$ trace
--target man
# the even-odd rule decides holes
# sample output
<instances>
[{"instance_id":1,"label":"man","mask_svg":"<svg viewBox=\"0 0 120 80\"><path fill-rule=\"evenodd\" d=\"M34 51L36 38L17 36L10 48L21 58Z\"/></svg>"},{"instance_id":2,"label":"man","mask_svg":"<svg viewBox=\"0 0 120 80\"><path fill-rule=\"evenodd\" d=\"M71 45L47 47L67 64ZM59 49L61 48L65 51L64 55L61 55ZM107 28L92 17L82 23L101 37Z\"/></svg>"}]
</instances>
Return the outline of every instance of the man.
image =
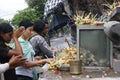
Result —
<instances>
[{"instance_id":1,"label":"man","mask_svg":"<svg viewBox=\"0 0 120 80\"><path fill-rule=\"evenodd\" d=\"M32 34L33 26L32 22L28 19L23 19L19 24L19 26L24 26L25 30L21 36L18 40L22 48L23 53L22 56L28 59L27 60L27 61L25 65L20 66L16 67L15 71L16 69L17 80L36 80L37 79L37 75L34 67L37 66L38 66L44 63L51 61L53 59L43 59L35 60L34 57L35 52L34 52L33 48L28 40L29 38ZM12 46L15 47L15 45Z\"/></svg>"},{"instance_id":2,"label":"man","mask_svg":"<svg viewBox=\"0 0 120 80\"><path fill-rule=\"evenodd\" d=\"M31 44L32 45L35 52L36 53L35 56L42 56L42 58L44 58L49 57L49 58L53 57L53 56L56 51L51 49L51 48L47 43L44 37L42 36L47 33L48 29L48 23L44 22L46 21L40 20L36 20L34 23L33 28L33 32L34 30L33 35L29 40Z\"/></svg>"}]
</instances>

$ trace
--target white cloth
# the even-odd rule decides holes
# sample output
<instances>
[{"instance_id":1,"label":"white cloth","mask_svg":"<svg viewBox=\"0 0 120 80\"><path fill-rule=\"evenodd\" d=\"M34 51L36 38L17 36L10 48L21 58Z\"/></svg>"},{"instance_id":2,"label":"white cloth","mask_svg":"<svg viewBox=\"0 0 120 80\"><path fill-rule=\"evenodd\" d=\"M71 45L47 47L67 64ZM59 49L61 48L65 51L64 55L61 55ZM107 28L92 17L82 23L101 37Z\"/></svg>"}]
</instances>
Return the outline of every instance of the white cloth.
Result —
<instances>
[{"instance_id":1,"label":"white cloth","mask_svg":"<svg viewBox=\"0 0 120 80\"><path fill-rule=\"evenodd\" d=\"M0 80L4 80L4 76L2 72L0 75Z\"/></svg>"},{"instance_id":2,"label":"white cloth","mask_svg":"<svg viewBox=\"0 0 120 80\"><path fill-rule=\"evenodd\" d=\"M9 69L9 64L7 63L3 63L5 64L0 64L0 80L4 80L4 76L3 73L7 70Z\"/></svg>"},{"instance_id":3,"label":"white cloth","mask_svg":"<svg viewBox=\"0 0 120 80\"><path fill-rule=\"evenodd\" d=\"M5 64L0 64L0 74L5 72L5 71L9 69L9 64L7 63L3 63Z\"/></svg>"}]
</instances>

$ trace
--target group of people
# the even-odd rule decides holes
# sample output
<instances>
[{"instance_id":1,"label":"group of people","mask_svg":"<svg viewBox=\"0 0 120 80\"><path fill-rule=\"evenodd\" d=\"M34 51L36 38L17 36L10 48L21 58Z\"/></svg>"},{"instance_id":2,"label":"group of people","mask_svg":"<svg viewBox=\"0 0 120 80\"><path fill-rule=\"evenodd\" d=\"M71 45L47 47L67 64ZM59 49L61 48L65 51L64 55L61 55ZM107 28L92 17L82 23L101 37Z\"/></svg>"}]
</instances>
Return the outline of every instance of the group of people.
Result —
<instances>
[{"instance_id":1,"label":"group of people","mask_svg":"<svg viewBox=\"0 0 120 80\"><path fill-rule=\"evenodd\" d=\"M57 52L51 48L47 43L44 37L43 36L48 30L48 23L46 21L42 20L36 20L33 24L30 20L26 19L23 19L19 24L18 29L14 30L12 26L8 23L1 23L0 26L0 80L37 80L38 77L36 76L34 67L37 66L39 66L45 63L49 63L53 61L52 56ZM8 44L11 42L12 39L15 42L9 46Z\"/></svg>"}]
</instances>

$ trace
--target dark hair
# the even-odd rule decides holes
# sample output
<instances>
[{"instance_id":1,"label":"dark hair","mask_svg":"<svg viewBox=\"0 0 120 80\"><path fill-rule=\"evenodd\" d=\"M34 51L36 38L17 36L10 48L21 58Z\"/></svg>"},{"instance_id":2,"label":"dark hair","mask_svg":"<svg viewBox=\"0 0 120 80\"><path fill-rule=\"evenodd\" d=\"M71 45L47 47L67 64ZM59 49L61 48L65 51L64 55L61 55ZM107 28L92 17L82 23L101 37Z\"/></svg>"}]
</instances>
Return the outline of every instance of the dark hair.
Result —
<instances>
[{"instance_id":1,"label":"dark hair","mask_svg":"<svg viewBox=\"0 0 120 80\"><path fill-rule=\"evenodd\" d=\"M48 24L48 21L46 20L41 20L43 23Z\"/></svg>"},{"instance_id":2,"label":"dark hair","mask_svg":"<svg viewBox=\"0 0 120 80\"><path fill-rule=\"evenodd\" d=\"M13 31L13 27L8 23L1 23L0 26L0 32L7 33Z\"/></svg>"},{"instance_id":3,"label":"dark hair","mask_svg":"<svg viewBox=\"0 0 120 80\"><path fill-rule=\"evenodd\" d=\"M19 23L19 27L22 26L26 27L25 28L25 29L34 25L33 24L29 19L24 19Z\"/></svg>"},{"instance_id":4,"label":"dark hair","mask_svg":"<svg viewBox=\"0 0 120 80\"><path fill-rule=\"evenodd\" d=\"M43 31L45 26L45 24L49 24L43 20L36 20L34 23L34 25L33 30L38 33L39 32Z\"/></svg>"}]
</instances>

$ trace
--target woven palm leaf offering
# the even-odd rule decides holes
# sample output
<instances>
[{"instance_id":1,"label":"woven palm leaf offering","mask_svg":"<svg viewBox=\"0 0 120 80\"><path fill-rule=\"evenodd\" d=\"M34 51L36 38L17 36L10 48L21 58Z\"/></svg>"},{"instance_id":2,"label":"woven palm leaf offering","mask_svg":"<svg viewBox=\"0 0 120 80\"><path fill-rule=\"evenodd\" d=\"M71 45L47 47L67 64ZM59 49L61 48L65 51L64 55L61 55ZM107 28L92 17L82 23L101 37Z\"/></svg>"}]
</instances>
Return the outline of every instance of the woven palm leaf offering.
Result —
<instances>
[{"instance_id":1,"label":"woven palm leaf offering","mask_svg":"<svg viewBox=\"0 0 120 80\"><path fill-rule=\"evenodd\" d=\"M102 4L108 8L107 12L108 16L108 20L111 21L120 21L120 16L119 18L120 14L120 2L119 1L115 1L111 4L107 3L109 4Z\"/></svg>"},{"instance_id":2,"label":"woven palm leaf offering","mask_svg":"<svg viewBox=\"0 0 120 80\"><path fill-rule=\"evenodd\" d=\"M62 49L60 53L59 53L55 56L53 56L54 60L54 62L50 64L49 65L49 69L53 69L53 70L57 68L57 69L61 70L68 71L70 66L69 65L70 60L75 60L77 55L77 51L75 47L73 46L69 46L67 47Z\"/></svg>"},{"instance_id":3,"label":"woven palm leaf offering","mask_svg":"<svg viewBox=\"0 0 120 80\"><path fill-rule=\"evenodd\" d=\"M79 14L81 13L77 13L74 17L75 23L77 25L83 24L94 25L103 25L105 23L102 21L98 21L96 17L98 15L92 15L91 13L87 14L83 12L84 13Z\"/></svg>"},{"instance_id":4,"label":"woven palm leaf offering","mask_svg":"<svg viewBox=\"0 0 120 80\"><path fill-rule=\"evenodd\" d=\"M103 6L105 6L109 9L108 12L109 16L113 10L118 7L120 7L120 1L114 1L112 4L108 3L107 4L103 4Z\"/></svg>"}]
</instances>

